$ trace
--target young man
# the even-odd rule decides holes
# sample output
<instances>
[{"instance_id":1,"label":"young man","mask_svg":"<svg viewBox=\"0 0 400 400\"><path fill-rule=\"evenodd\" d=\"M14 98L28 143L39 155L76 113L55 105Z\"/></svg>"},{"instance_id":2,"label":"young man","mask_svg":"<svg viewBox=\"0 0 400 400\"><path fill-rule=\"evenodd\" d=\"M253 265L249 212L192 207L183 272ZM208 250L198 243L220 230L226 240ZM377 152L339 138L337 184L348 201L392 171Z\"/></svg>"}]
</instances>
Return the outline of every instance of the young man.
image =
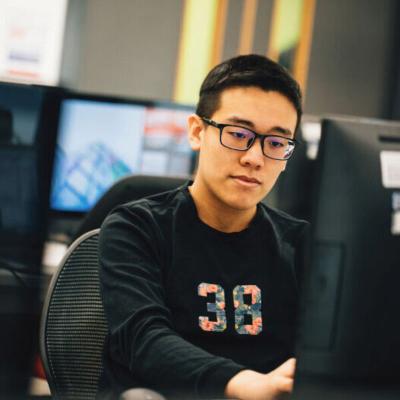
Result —
<instances>
[{"instance_id":1,"label":"young man","mask_svg":"<svg viewBox=\"0 0 400 400\"><path fill-rule=\"evenodd\" d=\"M209 73L202 85L196 113L188 118L189 138L192 149L199 152L198 168L194 181L178 189L121 206L107 218L101 229L100 246L101 279L103 298L110 329L105 351L104 386L115 395L128 388L142 386L157 390L169 398L200 398L275 399L291 390L294 371L293 351L298 291L295 261L298 246L306 223L259 203L273 187L295 147L294 135L302 114L300 89L297 84L282 67L262 56L249 55L236 57L217 66Z\"/></svg>"}]
</instances>

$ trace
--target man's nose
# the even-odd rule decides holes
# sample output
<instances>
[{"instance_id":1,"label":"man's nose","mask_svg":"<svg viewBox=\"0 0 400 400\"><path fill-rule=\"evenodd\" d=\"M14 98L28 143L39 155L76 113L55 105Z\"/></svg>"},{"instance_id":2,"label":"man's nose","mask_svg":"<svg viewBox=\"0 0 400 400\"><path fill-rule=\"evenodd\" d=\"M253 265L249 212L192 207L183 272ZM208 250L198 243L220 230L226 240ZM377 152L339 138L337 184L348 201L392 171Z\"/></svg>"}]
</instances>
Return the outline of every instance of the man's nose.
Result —
<instances>
[{"instance_id":1,"label":"man's nose","mask_svg":"<svg viewBox=\"0 0 400 400\"><path fill-rule=\"evenodd\" d=\"M265 159L265 157L262 150L262 146L261 141L257 138L250 148L244 152L241 158L241 160L242 164L247 165L251 165L258 168L264 165Z\"/></svg>"}]
</instances>

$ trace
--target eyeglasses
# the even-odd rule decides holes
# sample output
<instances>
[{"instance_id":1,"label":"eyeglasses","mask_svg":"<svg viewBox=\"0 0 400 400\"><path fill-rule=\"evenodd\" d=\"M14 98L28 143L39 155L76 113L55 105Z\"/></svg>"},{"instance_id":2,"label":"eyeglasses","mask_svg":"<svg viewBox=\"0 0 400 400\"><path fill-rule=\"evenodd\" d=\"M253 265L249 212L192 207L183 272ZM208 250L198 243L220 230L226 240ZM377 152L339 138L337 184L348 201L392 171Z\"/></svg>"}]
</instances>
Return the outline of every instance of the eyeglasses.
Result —
<instances>
[{"instance_id":1,"label":"eyeglasses","mask_svg":"<svg viewBox=\"0 0 400 400\"><path fill-rule=\"evenodd\" d=\"M255 142L258 137L260 139L263 155L274 160L288 160L293 154L296 144L296 140L277 135L265 135L259 134L247 128L240 126L218 123L210 119L203 117L199 117L207 124L217 128L220 130L220 144L227 148L240 151L247 151Z\"/></svg>"}]
</instances>

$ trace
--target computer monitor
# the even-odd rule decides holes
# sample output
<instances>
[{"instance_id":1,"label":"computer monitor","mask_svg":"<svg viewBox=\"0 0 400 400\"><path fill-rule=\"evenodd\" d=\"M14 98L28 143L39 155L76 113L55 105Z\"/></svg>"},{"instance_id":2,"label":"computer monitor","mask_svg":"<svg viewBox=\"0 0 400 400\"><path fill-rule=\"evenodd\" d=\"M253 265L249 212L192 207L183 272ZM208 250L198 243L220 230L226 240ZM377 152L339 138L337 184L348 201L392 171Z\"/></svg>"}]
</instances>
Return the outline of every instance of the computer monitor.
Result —
<instances>
[{"instance_id":1,"label":"computer monitor","mask_svg":"<svg viewBox=\"0 0 400 400\"><path fill-rule=\"evenodd\" d=\"M337 118L323 119L321 141L316 166L317 172L312 214L311 255L305 274L299 331L297 372L295 382L294 399L339 398L331 396L341 390L353 399L370 398L389 399L400 398L400 299L399 295L400 275L400 123L360 118ZM368 397L367 393L379 393L379 397Z\"/></svg>"},{"instance_id":2,"label":"computer monitor","mask_svg":"<svg viewBox=\"0 0 400 400\"><path fill-rule=\"evenodd\" d=\"M18 84L0 82L0 112L2 119L0 142L4 143L6 138L11 143L30 145L35 140L42 111L48 93L53 90L42 86Z\"/></svg>"},{"instance_id":3,"label":"computer monitor","mask_svg":"<svg viewBox=\"0 0 400 400\"><path fill-rule=\"evenodd\" d=\"M42 281L41 270L42 249L47 225L46 220L48 205L51 164L49 153L51 147L49 137L54 105L57 99L58 90L29 86L0 84L0 107L7 111L0 113L0 135L4 140L0 140L0 399L26 399L29 378L32 374L34 351L38 343L38 329L40 314L40 293Z\"/></svg>"},{"instance_id":4,"label":"computer monitor","mask_svg":"<svg viewBox=\"0 0 400 400\"><path fill-rule=\"evenodd\" d=\"M83 213L88 211L114 182L123 177L132 174L138 174L174 176L190 176L193 168L193 155L186 136L186 117L194 111L194 107L165 103L159 103L147 101L137 101L77 94L70 94L61 101L50 207L53 211L71 213Z\"/></svg>"},{"instance_id":5,"label":"computer monitor","mask_svg":"<svg viewBox=\"0 0 400 400\"><path fill-rule=\"evenodd\" d=\"M0 145L0 361L0 398L12 399L17 398L25 398L29 376L32 375L32 363L34 351L37 346L37 332L40 313L40 266L45 229L45 216L48 203L42 185L39 165L38 154L34 146L20 145Z\"/></svg>"}]
</instances>

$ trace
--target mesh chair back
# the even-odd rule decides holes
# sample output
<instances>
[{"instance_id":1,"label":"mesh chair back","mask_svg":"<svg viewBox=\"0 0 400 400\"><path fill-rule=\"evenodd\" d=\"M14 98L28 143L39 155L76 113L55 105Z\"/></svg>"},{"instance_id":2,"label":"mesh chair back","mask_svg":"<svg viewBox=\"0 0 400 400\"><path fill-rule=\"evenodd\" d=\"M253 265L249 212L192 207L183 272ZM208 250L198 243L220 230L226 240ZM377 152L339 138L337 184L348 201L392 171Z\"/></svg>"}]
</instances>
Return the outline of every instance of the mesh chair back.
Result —
<instances>
[{"instance_id":1,"label":"mesh chair back","mask_svg":"<svg viewBox=\"0 0 400 400\"><path fill-rule=\"evenodd\" d=\"M41 328L41 352L44 366L52 395L58 399L94 399L98 388L98 382L102 369L102 352L105 337L108 329L101 298L98 265L98 246L99 228L83 235L71 245L50 285L44 307Z\"/></svg>"}]
</instances>

